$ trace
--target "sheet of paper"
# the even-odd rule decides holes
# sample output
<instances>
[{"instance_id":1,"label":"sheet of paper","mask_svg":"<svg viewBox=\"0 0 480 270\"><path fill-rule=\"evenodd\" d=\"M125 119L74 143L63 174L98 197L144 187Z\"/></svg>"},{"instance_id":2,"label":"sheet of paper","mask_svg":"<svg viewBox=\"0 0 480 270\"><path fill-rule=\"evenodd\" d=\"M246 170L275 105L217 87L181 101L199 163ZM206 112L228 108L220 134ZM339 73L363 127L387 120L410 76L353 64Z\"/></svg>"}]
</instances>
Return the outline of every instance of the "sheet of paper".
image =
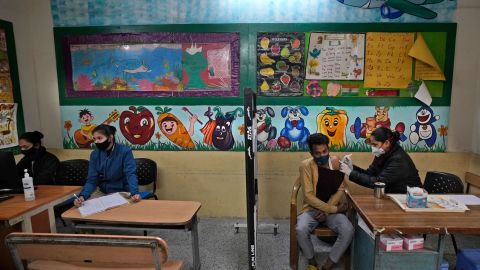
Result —
<instances>
[{"instance_id":1,"label":"sheet of paper","mask_svg":"<svg viewBox=\"0 0 480 270\"><path fill-rule=\"evenodd\" d=\"M480 205L480 199L478 196L472 195L468 194L470 195L448 195L448 197L452 198L465 204L466 205Z\"/></svg>"},{"instance_id":2,"label":"sheet of paper","mask_svg":"<svg viewBox=\"0 0 480 270\"><path fill-rule=\"evenodd\" d=\"M307 68L306 79L317 80L363 80L364 76L364 60L365 34L355 33L311 33L310 38L307 62Z\"/></svg>"},{"instance_id":3,"label":"sheet of paper","mask_svg":"<svg viewBox=\"0 0 480 270\"><path fill-rule=\"evenodd\" d=\"M415 98L416 98L427 105L430 106L432 101L432 98L425 83L425 82L422 81L421 85L420 85L418 90L416 94L415 93Z\"/></svg>"},{"instance_id":4,"label":"sheet of paper","mask_svg":"<svg viewBox=\"0 0 480 270\"><path fill-rule=\"evenodd\" d=\"M410 50L408 55L416 59L415 68L415 80L445 80L444 74L433 55L432 54L421 33L418 33L414 44Z\"/></svg>"},{"instance_id":5,"label":"sheet of paper","mask_svg":"<svg viewBox=\"0 0 480 270\"><path fill-rule=\"evenodd\" d=\"M80 213L83 217L107 210L116 207L126 204L128 204L128 202L123 196L118 193L114 193L112 194L93 199L88 200L84 202L82 206L78 208Z\"/></svg>"},{"instance_id":6,"label":"sheet of paper","mask_svg":"<svg viewBox=\"0 0 480 270\"><path fill-rule=\"evenodd\" d=\"M406 88L411 80L412 68L412 58L407 55L413 45L414 37L414 33L398 33L376 32L368 32L366 39L365 80L363 86L374 88Z\"/></svg>"}]
</instances>

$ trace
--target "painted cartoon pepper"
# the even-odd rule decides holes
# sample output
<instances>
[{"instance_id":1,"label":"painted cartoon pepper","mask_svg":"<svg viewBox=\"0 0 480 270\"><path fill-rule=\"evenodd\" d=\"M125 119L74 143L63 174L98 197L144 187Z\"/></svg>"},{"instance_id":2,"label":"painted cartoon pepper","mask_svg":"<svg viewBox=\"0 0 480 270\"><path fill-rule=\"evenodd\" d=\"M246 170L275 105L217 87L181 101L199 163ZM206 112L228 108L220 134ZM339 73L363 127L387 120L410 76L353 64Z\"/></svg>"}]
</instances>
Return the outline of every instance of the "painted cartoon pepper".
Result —
<instances>
[{"instance_id":1,"label":"painted cartoon pepper","mask_svg":"<svg viewBox=\"0 0 480 270\"><path fill-rule=\"evenodd\" d=\"M158 117L157 122L159 126L162 133L173 143L183 148L191 149L195 149L195 144L191 138L194 133L194 124L197 120L199 116L193 115L189 117L190 123L188 132L183 124L174 114L170 113L172 109L167 107L163 108L159 107L156 107Z\"/></svg>"}]
</instances>

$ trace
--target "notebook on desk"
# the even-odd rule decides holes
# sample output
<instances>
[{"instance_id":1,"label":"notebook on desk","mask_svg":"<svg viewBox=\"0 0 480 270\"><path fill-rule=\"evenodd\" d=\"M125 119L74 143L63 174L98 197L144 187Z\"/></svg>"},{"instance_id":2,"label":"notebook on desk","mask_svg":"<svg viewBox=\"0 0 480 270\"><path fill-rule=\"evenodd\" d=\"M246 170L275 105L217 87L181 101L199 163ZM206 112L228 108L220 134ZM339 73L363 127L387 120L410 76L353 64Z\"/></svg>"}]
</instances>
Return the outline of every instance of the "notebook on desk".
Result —
<instances>
[{"instance_id":1,"label":"notebook on desk","mask_svg":"<svg viewBox=\"0 0 480 270\"><path fill-rule=\"evenodd\" d=\"M79 211L82 217L88 216L97 213L105 211L109 209L124 205L129 203L119 192L93 199L88 200L83 202L82 206L78 208Z\"/></svg>"}]
</instances>

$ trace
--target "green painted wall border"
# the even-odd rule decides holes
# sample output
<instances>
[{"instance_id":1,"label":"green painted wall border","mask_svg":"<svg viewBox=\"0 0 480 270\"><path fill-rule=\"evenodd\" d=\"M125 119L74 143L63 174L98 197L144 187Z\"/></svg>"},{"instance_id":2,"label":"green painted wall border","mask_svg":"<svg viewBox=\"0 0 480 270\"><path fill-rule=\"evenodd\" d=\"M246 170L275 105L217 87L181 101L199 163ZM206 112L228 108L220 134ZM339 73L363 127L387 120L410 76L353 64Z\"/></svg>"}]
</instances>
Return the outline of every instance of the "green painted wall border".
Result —
<instances>
[{"instance_id":1,"label":"green painted wall border","mask_svg":"<svg viewBox=\"0 0 480 270\"><path fill-rule=\"evenodd\" d=\"M445 74L446 78L443 97L433 97L432 106L449 106L451 98L456 33L457 23L298 23L300 24L291 23L287 24L211 24L177 25L120 26L96 27L54 27L54 32L57 68L60 100L60 105L151 105L155 104L170 105L243 105L243 88L248 87L256 88L256 38L257 32L310 32L315 31L334 32L447 32L445 63ZM153 32L156 31L183 32L240 32L240 97L184 97L112 98L65 98L64 75L61 41L64 36L71 35L136 32ZM422 103L413 98L405 97L362 98L340 97L331 98L327 97L314 98L310 97L258 97L258 105L296 105L367 106L377 105L398 106L418 106Z\"/></svg>"},{"instance_id":2,"label":"green painted wall border","mask_svg":"<svg viewBox=\"0 0 480 270\"><path fill-rule=\"evenodd\" d=\"M13 92L14 102L17 103L17 131L19 136L25 132L25 125L20 87L18 68L17 62L15 42L13 29L13 25L11 22L0 20L0 27L5 30L7 49L7 53L9 61L10 73L13 88ZM3 151L12 151L17 154L20 153L19 147L17 146L15 147L0 149Z\"/></svg>"}]
</instances>

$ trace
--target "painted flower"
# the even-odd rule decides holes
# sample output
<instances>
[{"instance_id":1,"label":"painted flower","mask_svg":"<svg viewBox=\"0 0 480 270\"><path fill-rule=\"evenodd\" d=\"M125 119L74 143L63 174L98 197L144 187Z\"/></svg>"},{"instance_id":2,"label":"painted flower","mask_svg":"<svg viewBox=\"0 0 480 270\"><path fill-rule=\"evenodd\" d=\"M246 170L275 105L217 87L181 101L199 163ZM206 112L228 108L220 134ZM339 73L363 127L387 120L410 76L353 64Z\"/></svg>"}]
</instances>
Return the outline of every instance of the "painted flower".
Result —
<instances>
[{"instance_id":1,"label":"painted flower","mask_svg":"<svg viewBox=\"0 0 480 270\"><path fill-rule=\"evenodd\" d=\"M443 125L442 124L440 128L438 128L439 135L443 137L448 135L448 127Z\"/></svg>"},{"instance_id":2,"label":"painted flower","mask_svg":"<svg viewBox=\"0 0 480 270\"><path fill-rule=\"evenodd\" d=\"M72 127L72 124L70 120L64 122L64 127L67 131L68 133Z\"/></svg>"},{"instance_id":3,"label":"painted flower","mask_svg":"<svg viewBox=\"0 0 480 270\"><path fill-rule=\"evenodd\" d=\"M277 142L276 139L273 139L269 140L267 144L267 148L271 151L275 149L274 148L277 146Z\"/></svg>"},{"instance_id":4,"label":"painted flower","mask_svg":"<svg viewBox=\"0 0 480 270\"><path fill-rule=\"evenodd\" d=\"M244 135L245 133L245 125L243 124L239 127L238 128L240 135Z\"/></svg>"},{"instance_id":5,"label":"painted flower","mask_svg":"<svg viewBox=\"0 0 480 270\"><path fill-rule=\"evenodd\" d=\"M155 137L158 139L156 140L160 140L161 136L162 136L160 132L156 132L155 135Z\"/></svg>"},{"instance_id":6,"label":"painted flower","mask_svg":"<svg viewBox=\"0 0 480 270\"><path fill-rule=\"evenodd\" d=\"M311 95L313 97L317 97L321 95L323 91L323 88L319 85L318 81L314 80L314 81L309 82L307 86L307 93Z\"/></svg>"}]
</instances>

